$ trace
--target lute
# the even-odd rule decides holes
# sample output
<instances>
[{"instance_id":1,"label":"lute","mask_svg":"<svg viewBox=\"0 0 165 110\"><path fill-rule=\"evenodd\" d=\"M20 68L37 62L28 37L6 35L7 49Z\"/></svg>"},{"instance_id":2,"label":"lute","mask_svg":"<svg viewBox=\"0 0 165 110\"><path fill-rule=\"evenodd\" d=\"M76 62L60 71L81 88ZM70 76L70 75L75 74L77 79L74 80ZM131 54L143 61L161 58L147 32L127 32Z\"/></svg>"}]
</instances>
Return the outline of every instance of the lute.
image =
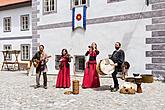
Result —
<instances>
[{"instance_id":1,"label":"lute","mask_svg":"<svg viewBox=\"0 0 165 110\"><path fill-rule=\"evenodd\" d=\"M39 65L41 61L51 57L52 56L48 56L46 57L45 58L41 60L35 59L34 58L33 64L36 69Z\"/></svg>"}]
</instances>

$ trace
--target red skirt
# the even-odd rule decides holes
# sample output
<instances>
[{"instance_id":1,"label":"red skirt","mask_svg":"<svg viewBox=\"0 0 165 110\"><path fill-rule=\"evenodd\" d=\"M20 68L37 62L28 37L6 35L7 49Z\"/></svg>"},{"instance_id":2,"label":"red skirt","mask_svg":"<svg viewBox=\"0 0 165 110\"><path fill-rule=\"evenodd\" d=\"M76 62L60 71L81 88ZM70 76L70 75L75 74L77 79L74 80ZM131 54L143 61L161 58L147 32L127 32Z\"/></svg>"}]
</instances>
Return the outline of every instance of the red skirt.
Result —
<instances>
[{"instance_id":1,"label":"red skirt","mask_svg":"<svg viewBox=\"0 0 165 110\"><path fill-rule=\"evenodd\" d=\"M56 84L56 88L69 88L70 86L70 67L66 67L65 63L63 67L60 67L60 68L57 79Z\"/></svg>"},{"instance_id":2,"label":"red skirt","mask_svg":"<svg viewBox=\"0 0 165 110\"><path fill-rule=\"evenodd\" d=\"M83 82L82 87L85 88L95 88L100 87L100 83L99 76L96 70L96 61L90 61L86 63L86 67L84 73Z\"/></svg>"}]
</instances>

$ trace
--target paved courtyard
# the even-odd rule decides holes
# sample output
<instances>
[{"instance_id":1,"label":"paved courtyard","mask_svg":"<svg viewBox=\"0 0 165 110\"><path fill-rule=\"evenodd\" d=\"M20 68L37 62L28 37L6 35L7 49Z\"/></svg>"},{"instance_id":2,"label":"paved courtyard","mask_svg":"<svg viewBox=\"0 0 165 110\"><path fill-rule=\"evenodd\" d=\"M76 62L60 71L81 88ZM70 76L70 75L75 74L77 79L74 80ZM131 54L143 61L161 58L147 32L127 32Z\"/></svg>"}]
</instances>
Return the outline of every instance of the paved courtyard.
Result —
<instances>
[{"instance_id":1,"label":"paved courtyard","mask_svg":"<svg viewBox=\"0 0 165 110\"><path fill-rule=\"evenodd\" d=\"M80 94L76 95L70 94L72 95L65 95L64 92L70 90L72 90L72 86L70 89L57 89L55 88L55 84L56 76L52 75L48 75L48 89L41 88L37 89L34 89L35 81L35 76L28 76L23 72L10 72L4 71L6 72L0 72L0 110L165 110L165 83L158 81L153 82L155 83L148 83L142 84L143 93L139 94L137 93L133 95L127 95L118 93L120 92L115 92L113 93L109 91L109 85L112 84L112 79L108 78L101 78L101 87L97 89L82 89L80 86ZM125 82L121 80L120 80L119 79L121 85ZM80 82L81 84L82 78L83 77L79 77ZM42 76L41 78L41 83L42 81Z\"/></svg>"}]
</instances>

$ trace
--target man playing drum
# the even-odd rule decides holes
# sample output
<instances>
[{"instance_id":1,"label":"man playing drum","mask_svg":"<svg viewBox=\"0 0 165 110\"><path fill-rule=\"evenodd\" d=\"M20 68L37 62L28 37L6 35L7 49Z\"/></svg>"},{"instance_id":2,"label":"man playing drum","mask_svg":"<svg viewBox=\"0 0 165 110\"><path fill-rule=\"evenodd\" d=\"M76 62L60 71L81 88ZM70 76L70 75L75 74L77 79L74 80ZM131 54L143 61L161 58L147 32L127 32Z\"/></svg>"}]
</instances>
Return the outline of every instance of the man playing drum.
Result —
<instances>
[{"instance_id":1,"label":"man playing drum","mask_svg":"<svg viewBox=\"0 0 165 110\"><path fill-rule=\"evenodd\" d=\"M114 81L114 86L115 87L111 88L111 92L116 92L119 88L118 80L116 76L118 72L119 72L123 71L121 70L121 66L123 63L125 59L125 54L123 50L121 48L120 50L121 44L120 42L116 42L115 45L115 49L117 50L115 50L110 58L115 64L114 63L115 69L113 73L112 72L113 83Z\"/></svg>"}]
</instances>

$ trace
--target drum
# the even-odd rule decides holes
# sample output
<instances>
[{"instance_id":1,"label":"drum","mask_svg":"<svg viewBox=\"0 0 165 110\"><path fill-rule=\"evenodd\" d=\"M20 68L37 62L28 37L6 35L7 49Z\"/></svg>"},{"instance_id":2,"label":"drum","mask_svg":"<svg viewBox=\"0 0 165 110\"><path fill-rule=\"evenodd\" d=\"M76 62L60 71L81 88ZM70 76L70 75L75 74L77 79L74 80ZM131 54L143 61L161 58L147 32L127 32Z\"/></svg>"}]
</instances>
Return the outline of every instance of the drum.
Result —
<instances>
[{"instance_id":1,"label":"drum","mask_svg":"<svg viewBox=\"0 0 165 110\"><path fill-rule=\"evenodd\" d=\"M73 94L79 94L79 81L77 80L73 80Z\"/></svg>"},{"instance_id":2,"label":"drum","mask_svg":"<svg viewBox=\"0 0 165 110\"><path fill-rule=\"evenodd\" d=\"M151 74L141 74L143 84L144 83L153 83L154 79L153 81L153 75Z\"/></svg>"},{"instance_id":3,"label":"drum","mask_svg":"<svg viewBox=\"0 0 165 110\"><path fill-rule=\"evenodd\" d=\"M137 85L137 93L142 93L141 82L142 84L142 77L138 76L139 77L135 77L135 82Z\"/></svg>"},{"instance_id":4,"label":"drum","mask_svg":"<svg viewBox=\"0 0 165 110\"><path fill-rule=\"evenodd\" d=\"M102 75L106 75L111 74L113 73L115 69L114 62L110 59L107 58L107 59L100 60L100 61L97 65L96 69L98 73L98 74Z\"/></svg>"}]
</instances>

